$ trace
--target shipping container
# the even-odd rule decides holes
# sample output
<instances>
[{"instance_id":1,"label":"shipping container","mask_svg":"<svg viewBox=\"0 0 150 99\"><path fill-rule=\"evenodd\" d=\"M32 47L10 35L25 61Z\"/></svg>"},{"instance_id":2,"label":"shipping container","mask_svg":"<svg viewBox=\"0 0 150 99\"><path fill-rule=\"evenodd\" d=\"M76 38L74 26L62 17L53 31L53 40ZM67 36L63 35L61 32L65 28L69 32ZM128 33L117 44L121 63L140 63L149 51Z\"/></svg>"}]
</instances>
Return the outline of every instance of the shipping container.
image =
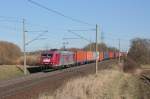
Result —
<instances>
[{"instance_id":1,"label":"shipping container","mask_svg":"<svg viewBox=\"0 0 150 99\"><path fill-rule=\"evenodd\" d=\"M114 53L111 51L109 51L109 57L110 59L114 58Z\"/></svg>"},{"instance_id":2,"label":"shipping container","mask_svg":"<svg viewBox=\"0 0 150 99\"><path fill-rule=\"evenodd\" d=\"M104 59L104 54L105 53L101 52L99 54L99 61L105 60Z\"/></svg>"},{"instance_id":3,"label":"shipping container","mask_svg":"<svg viewBox=\"0 0 150 99\"><path fill-rule=\"evenodd\" d=\"M92 62L94 59L94 53L92 51L88 51L87 50L86 55L87 62Z\"/></svg>"},{"instance_id":4,"label":"shipping container","mask_svg":"<svg viewBox=\"0 0 150 99\"><path fill-rule=\"evenodd\" d=\"M104 57L105 61L107 59L109 59L109 52L104 52Z\"/></svg>"},{"instance_id":5,"label":"shipping container","mask_svg":"<svg viewBox=\"0 0 150 99\"><path fill-rule=\"evenodd\" d=\"M119 52L115 52L115 58L118 58L119 56Z\"/></svg>"},{"instance_id":6,"label":"shipping container","mask_svg":"<svg viewBox=\"0 0 150 99\"><path fill-rule=\"evenodd\" d=\"M87 56L85 51L76 51L75 54L75 59L76 63L81 63L81 64L85 63L87 59L86 58Z\"/></svg>"}]
</instances>

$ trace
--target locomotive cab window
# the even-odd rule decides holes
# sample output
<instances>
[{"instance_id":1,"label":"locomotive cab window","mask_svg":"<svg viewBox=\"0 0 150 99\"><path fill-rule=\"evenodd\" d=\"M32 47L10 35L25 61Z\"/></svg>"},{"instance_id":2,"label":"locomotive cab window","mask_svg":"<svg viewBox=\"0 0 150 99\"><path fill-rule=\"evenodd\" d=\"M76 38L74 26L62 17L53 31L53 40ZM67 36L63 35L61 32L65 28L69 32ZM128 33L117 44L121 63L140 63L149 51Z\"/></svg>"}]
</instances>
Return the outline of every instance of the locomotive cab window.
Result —
<instances>
[{"instance_id":1,"label":"locomotive cab window","mask_svg":"<svg viewBox=\"0 0 150 99\"><path fill-rule=\"evenodd\" d=\"M52 54L42 54L42 57L46 57L50 58L54 55Z\"/></svg>"},{"instance_id":2,"label":"locomotive cab window","mask_svg":"<svg viewBox=\"0 0 150 99\"><path fill-rule=\"evenodd\" d=\"M46 57L48 55L46 54L42 54L42 57Z\"/></svg>"},{"instance_id":3,"label":"locomotive cab window","mask_svg":"<svg viewBox=\"0 0 150 99\"><path fill-rule=\"evenodd\" d=\"M47 54L48 59L49 58L52 58L53 54Z\"/></svg>"}]
</instances>

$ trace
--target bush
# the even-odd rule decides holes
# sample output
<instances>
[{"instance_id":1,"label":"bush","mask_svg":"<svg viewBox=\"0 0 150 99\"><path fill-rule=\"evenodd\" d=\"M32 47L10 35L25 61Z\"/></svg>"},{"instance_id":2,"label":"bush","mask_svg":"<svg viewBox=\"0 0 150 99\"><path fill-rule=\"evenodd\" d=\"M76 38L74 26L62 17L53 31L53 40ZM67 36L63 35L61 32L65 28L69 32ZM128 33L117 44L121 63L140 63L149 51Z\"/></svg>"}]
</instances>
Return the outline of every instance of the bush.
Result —
<instances>
[{"instance_id":1,"label":"bush","mask_svg":"<svg viewBox=\"0 0 150 99\"><path fill-rule=\"evenodd\" d=\"M150 64L150 40L148 39L144 39L136 38L132 40L131 47L129 51L128 56L129 57L137 63L140 64Z\"/></svg>"},{"instance_id":2,"label":"bush","mask_svg":"<svg viewBox=\"0 0 150 99\"><path fill-rule=\"evenodd\" d=\"M124 58L124 62L123 71L126 72L133 72L138 68L140 67L140 64L137 63L129 57L128 58Z\"/></svg>"},{"instance_id":3,"label":"bush","mask_svg":"<svg viewBox=\"0 0 150 99\"><path fill-rule=\"evenodd\" d=\"M0 41L0 65L5 64L16 64L16 60L21 56L21 51L19 47L15 44L8 42L4 41Z\"/></svg>"}]
</instances>

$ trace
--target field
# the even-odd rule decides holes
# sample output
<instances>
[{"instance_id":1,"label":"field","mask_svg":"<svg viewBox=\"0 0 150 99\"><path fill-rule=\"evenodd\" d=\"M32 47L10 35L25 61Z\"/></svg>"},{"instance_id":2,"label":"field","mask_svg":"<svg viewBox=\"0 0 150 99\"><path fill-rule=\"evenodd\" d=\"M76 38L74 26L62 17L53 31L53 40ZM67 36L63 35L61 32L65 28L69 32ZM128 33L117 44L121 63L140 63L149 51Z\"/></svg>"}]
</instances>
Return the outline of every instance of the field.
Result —
<instances>
[{"instance_id":1,"label":"field","mask_svg":"<svg viewBox=\"0 0 150 99\"><path fill-rule=\"evenodd\" d=\"M90 75L86 77L82 77L75 79L70 80L70 81L60 88L52 95L49 93L42 94L39 99L149 99L150 95L150 86L146 85L138 76L131 74L120 72L116 70L106 70L99 72L98 75Z\"/></svg>"},{"instance_id":2,"label":"field","mask_svg":"<svg viewBox=\"0 0 150 99\"><path fill-rule=\"evenodd\" d=\"M16 65L0 65L0 80L5 80L14 78L19 77L24 75L22 71L18 68L17 67Z\"/></svg>"}]
</instances>

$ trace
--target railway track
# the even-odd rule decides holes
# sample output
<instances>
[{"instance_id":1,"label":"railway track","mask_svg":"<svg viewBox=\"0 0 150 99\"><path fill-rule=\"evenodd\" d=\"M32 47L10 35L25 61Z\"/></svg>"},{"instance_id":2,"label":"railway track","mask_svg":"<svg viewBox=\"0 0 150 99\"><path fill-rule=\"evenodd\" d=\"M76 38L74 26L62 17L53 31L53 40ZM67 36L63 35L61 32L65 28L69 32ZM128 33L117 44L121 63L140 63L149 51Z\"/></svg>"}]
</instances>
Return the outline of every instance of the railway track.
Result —
<instances>
[{"instance_id":1,"label":"railway track","mask_svg":"<svg viewBox=\"0 0 150 99\"><path fill-rule=\"evenodd\" d=\"M150 88L150 68L142 68L143 71L142 71L140 79L141 78L145 84L147 84Z\"/></svg>"},{"instance_id":2,"label":"railway track","mask_svg":"<svg viewBox=\"0 0 150 99\"><path fill-rule=\"evenodd\" d=\"M73 77L82 76L96 72L95 71L95 64L93 63L91 64L89 64L76 67L69 68L61 70L59 70L47 73L38 73L27 76L12 80L4 81L5 82L0 82L0 99L29 99L34 97L35 99L37 98L39 93L46 91L52 92L64 83L64 82ZM111 64L114 63L114 60L109 60L107 61L101 62L100 61L99 66L102 66L98 68L101 69L103 69L103 67L106 68L106 67L102 65L105 63Z\"/></svg>"},{"instance_id":3,"label":"railway track","mask_svg":"<svg viewBox=\"0 0 150 99\"><path fill-rule=\"evenodd\" d=\"M146 84L150 87L150 78L146 75L141 75L141 78L144 82Z\"/></svg>"}]
</instances>

